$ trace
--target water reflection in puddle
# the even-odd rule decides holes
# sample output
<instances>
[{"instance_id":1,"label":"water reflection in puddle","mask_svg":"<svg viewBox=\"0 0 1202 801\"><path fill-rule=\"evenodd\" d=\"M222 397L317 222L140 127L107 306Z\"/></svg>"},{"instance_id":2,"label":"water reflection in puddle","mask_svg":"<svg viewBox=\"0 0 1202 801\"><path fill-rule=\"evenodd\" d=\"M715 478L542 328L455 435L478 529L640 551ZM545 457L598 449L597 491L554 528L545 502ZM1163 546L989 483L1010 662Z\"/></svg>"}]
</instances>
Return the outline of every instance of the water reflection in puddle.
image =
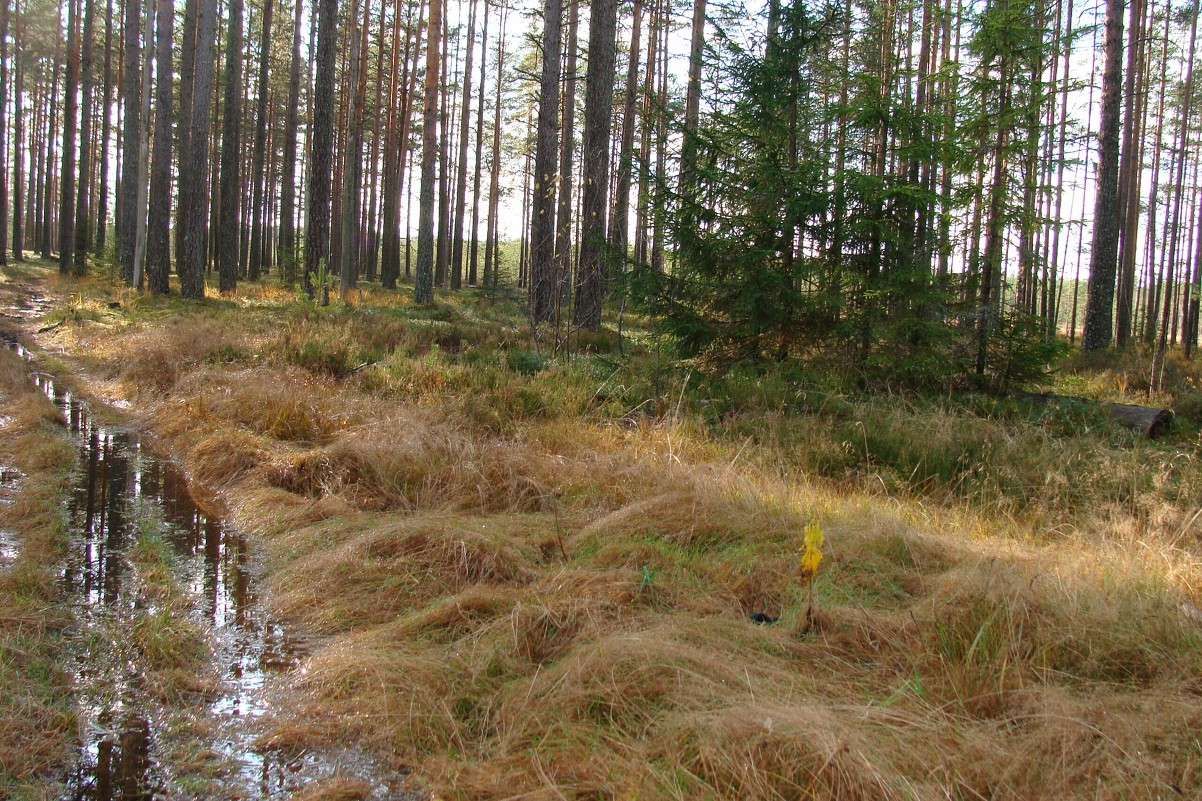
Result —
<instances>
[{"instance_id":1,"label":"water reflection in puddle","mask_svg":"<svg viewBox=\"0 0 1202 801\"><path fill-rule=\"evenodd\" d=\"M19 549L15 535L11 532L0 530L0 570L6 569L12 565L19 555Z\"/></svg>"},{"instance_id":2,"label":"water reflection in puddle","mask_svg":"<svg viewBox=\"0 0 1202 801\"><path fill-rule=\"evenodd\" d=\"M78 762L68 776L62 801L105 801L168 798L173 776L162 758L163 713L147 691L145 673L131 638L134 622L145 601L138 594L129 552L149 525L155 528L170 547L176 578L192 598L191 616L211 632L221 684L204 699L218 735L207 746L236 767L226 781L230 797L270 799L284 796L317 779L336 776L361 778L376 788L374 798L414 798L395 788L399 777L384 781L369 759L351 750L289 755L256 750L257 720L270 710L263 692L266 675L291 670L306 653L306 644L263 613L254 591L256 566L244 539L198 506L190 494L185 476L174 464L149 452L138 433L99 425L86 405L46 374L35 375L38 387L57 405L78 446L80 466L67 503L71 535L61 580L76 609L78 646L77 687L85 728ZM0 565L12 545L0 531Z\"/></svg>"}]
</instances>

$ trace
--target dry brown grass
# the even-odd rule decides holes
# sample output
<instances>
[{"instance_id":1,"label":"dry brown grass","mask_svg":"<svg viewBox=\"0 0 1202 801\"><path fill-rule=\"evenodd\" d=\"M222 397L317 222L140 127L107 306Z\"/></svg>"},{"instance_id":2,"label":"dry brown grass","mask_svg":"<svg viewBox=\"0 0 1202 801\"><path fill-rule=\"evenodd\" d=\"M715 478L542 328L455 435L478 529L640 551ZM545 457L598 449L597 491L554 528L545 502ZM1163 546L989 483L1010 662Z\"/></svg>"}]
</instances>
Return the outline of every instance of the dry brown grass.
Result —
<instances>
[{"instance_id":1,"label":"dry brown grass","mask_svg":"<svg viewBox=\"0 0 1202 801\"><path fill-rule=\"evenodd\" d=\"M55 567L61 555L63 536L60 502L75 453L57 429L55 407L31 384L23 362L6 348L0 351L0 463L24 473L17 486L6 489L7 502L0 504L0 527L19 549L15 561L0 567L0 688L0 731L0 795L33 797L45 791L68 748L75 719L68 701L69 678L64 671L65 651L61 633L70 620L69 612L58 605Z\"/></svg>"},{"instance_id":2,"label":"dry brown grass","mask_svg":"<svg viewBox=\"0 0 1202 801\"><path fill-rule=\"evenodd\" d=\"M1022 514L1013 501L978 508L926 491L842 489L807 479L788 443L804 417L769 432L753 430L768 417L742 420L747 439L716 438L687 410L651 420L625 413L617 425L600 413L597 384L569 366L520 377L483 349L507 333L461 325L466 309L453 305L434 310L449 320L401 320L387 310L323 314L289 311L279 325L226 313L220 336L198 317L159 337L161 322L142 317L139 330L85 328L102 382L117 376L147 407L149 425L201 481L220 489L236 525L263 538L270 603L277 612L321 637L285 692L288 703L265 742L284 749L354 739L397 768L412 769L440 796L470 799L1152 798L1202 796L1202 627L1179 611L1183 600L1202 606L1202 566L1189 499L1198 483L1180 463L1148 508L1126 484L1135 456L1109 477L1102 459L1088 473L1116 488L1107 504L1048 527L1057 488L1029 485L1019 455L1003 459L1018 488L1041 505L1040 516ZM1010 442L997 424L982 433L966 423L927 442L903 440L904 425L877 433L870 450L956 478L959 456L933 453L962 445L981 459ZM823 523L829 546L814 587L816 614L796 576L801 528L813 518ZM1087 458L1089 443L1035 432L1050 443L1040 458ZM355 786L314 788L315 797L355 797ZM781 618L774 626L756 626L746 617L759 610ZM381 362L350 377L342 374L370 356ZM811 456L827 446L796 440ZM837 447L830 459L859 458Z\"/></svg>"}]
</instances>

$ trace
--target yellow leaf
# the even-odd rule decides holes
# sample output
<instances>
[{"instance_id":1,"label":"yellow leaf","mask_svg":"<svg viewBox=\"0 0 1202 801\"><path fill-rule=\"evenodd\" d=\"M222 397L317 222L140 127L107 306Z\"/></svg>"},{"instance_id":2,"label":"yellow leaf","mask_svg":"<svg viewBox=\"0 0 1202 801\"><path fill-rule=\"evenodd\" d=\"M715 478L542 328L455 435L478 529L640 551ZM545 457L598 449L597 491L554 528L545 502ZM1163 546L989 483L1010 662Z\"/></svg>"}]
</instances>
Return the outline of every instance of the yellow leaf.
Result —
<instances>
[{"instance_id":1,"label":"yellow leaf","mask_svg":"<svg viewBox=\"0 0 1202 801\"><path fill-rule=\"evenodd\" d=\"M817 523L811 522L804 531L804 544L802 549L801 568L802 578L806 583L816 574L822 558L821 546L824 542L824 533Z\"/></svg>"}]
</instances>

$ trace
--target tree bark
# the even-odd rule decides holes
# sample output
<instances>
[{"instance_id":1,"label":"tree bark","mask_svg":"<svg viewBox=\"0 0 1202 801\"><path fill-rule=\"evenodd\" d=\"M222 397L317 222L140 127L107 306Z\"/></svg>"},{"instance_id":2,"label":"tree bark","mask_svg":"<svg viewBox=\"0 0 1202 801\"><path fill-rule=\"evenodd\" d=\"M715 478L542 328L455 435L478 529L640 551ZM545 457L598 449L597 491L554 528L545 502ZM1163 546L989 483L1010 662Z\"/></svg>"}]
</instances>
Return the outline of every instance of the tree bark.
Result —
<instances>
[{"instance_id":1,"label":"tree bark","mask_svg":"<svg viewBox=\"0 0 1202 801\"><path fill-rule=\"evenodd\" d=\"M462 287L463 272L464 220L466 211L467 163L471 98L471 76L473 64L475 29L477 4L476 0L471 0L469 12L465 63L462 80L463 88L460 112L460 123L459 146L451 261L451 289L458 289Z\"/></svg>"},{"instance_id":2,"label":"tree bark","mask_svg":"<svg viewBox=\"0 0 1202 801\"><path fill-rule=\"evenodd\" d=\"M497 48L497 68L494 101L494 115L492 132L490 168L490 178L483 278L486 285L491 281L495 286L497 271L497 241L499 228L497 218L500 196L500 153L502 110L502 91L505 63L505 37L508 6L502 5L500 9L500 19Z\"/></svg>"},{"instance_id":3,"label":"tree bark","mask_svg":"<svg viewBox=\"0 0 1202 801\"><path fill-rule=\"evenodd\" d=\"M23 102L24 88L24 62L19 56L22 46L22 35L24 31L24 17L18 0L16 8L16 22L12 25L15 54L15 89L13 101L13 120L14 126L13 139L16 150L13 168L13 196L12 241L13 259L18 262L24 261L24 234L23 219L24 215L23 174L24 153L33 153L34 149L28 146L25 140ZM0 255L3 251L3 243L0 241ZM0 214L5 214L4 209L0 207Z\"/></svg>"},{"instance_id":4,"label":"tree bark","mask_svg":"<svg viewBox=\"0 0 1202 801\"><path fill-rule=\"evenodd\" d=\"M101 119L100 169L96 204L97 208L93 240L93 252L98 258L104 255L108 239L107 235L108 219L109 154L112 130L111 109L113 98L113 76L112 72L113 50L113 0L107 0L105 18L104 66Z\"/></svg>"},{"instance_id":5,"label":"tree bark","mask_svg":"<svg viewBox=\"0 0 1202 801\"><path fill-rule=\"evenodd\" d=\"M488 0L484 0L484 17L481 38L481 58L475 134L475 149L471 227L471 233L468 256L468 268L467 281L469 285L476 285L478 281L478 259L479 251L478 242L482 172L484 121L484 100L486 85L487 48L490 6Z\"/></svg>"},{"instance_id":6,"label":"tree bark","mask_svg":"<svg viewBox=\"0 0 1202 801\"><path fill-rule=\"evenodd\" d=\"M152 28L154 4L151 0L146 0L143 25L146 36L146 48L142 66L139 131L139 141L137 171L137 189L135 203L136 218L135 222L134 267L133 285L139 290L143 289L145 260L147 248L147 219L149 164L149 136L152 71L154 59L150 48L154 41Z\"/></svg>"},{"instance_id":7,"label":"tree bark","mask_svg":"<svg viewBox=\"0 0 1202 801\"><path fill-rule=\"evenodd\" d=\"M141 47L141 17L138 0L124 0L124 45L122 98L123 102L122 155L119 211L116 230L120 275L126 283L132 283L137 184L137 160L139 140L139 116Z\"/></svg>"},{"instance_id":8,"label":"tree bark","mask_svg":"<svg viewBox=\"0 0 1202 801\"><path fill-rule=\"evenodd\" d=\"M334 73L337 38L337 0L319 0L318 11L317 66L314 97L312 142L310 147L304 285L310 299L315 298L314 275L323 271L328 264L330 241L331 162L333 154L333 127ZM328 293L328 286L322 284L323 301Z\"/></svg>"},{"instance_id":9,"label":"tree bark","mask_svg":"<svg viewBox=\"0 0 1202 801\"><path fill-rule=\"evenodd\" d=\"M434 193L438 166L438 143L437 138L440 67L440 47L443 29L442 14L442 0L430 0L427 39L426 71L424 85L422 153L422 168L419 203L418 244L414 289L414 302L426 304L433 303L435 223L434 219L435 203Z\"/></svg>"},{"instance_id":10,"label":"tree bark","mask_svg":"<svg viewBox=\"0 0 1202 801\"><path fill-rule=\"evenodd\" d=\"M264 259L265 171L268 107L267 103L273 0L265 0L261 22L260 54L256 103L256 126L251 173L253 188L251 203L251 232L248 268L248 280L259 281Z\"/></svg>"},{"instance_id":11,"label":"tree bark","mask_svg":"<svg viewBox=\"0 0 1202 801\"><path fill-rule=\"evenodd\" d=\"M555 291L558 284L554 262L555 208L559 138L557 129L560 79L562 11L561 0L544 0L543 21L543 54L533 178L533 194L530 227L530 291L529 298L531 319L536 323L549 321L554 314Z\"/></svg>"},{"instance_id":12,"label":"tree bark","mask_svg":"<svg viewBox=\"0 0 1202 801\"><path fill-rule=\"evenodd\" d=\"M365 56L364 38L366 34L366 24L360 32L358 25L358 0L353 0L348 19L351 24L349 34L351 43L348 91L353 92L346 142L342 214L341 227L340 279L339 296L345 301L349 290L357 284L360 224L363 147L363 122L366 86L363 60Z\"/></svg>"},{"instance_id":13,"label":"tree bark","mask_svg":"<svg viewBox=\"0 0 1202 801\"><path fill-rule=\"evenodd\" d=\"M296 170L299 115L301 16L302 3L296 0L293 36L292 58L290 67L288 97L284 136L279 218L280 226L278 251L281 269L285 271L285 279L291 283L296 280L296 246L295 242L296 222Z\"/></svg>"},{"instance_id":14,"label":"tree bark","mask_svg":"<svg viewBox=\"0 0 1202 801\"><path fill-rule=\"evenodd\" d=\"M173 73L172 56L174 9L172 0L156 0L156 58L157 74L154 147L152 162L153 169L149 191L147 266L148 290L153 293L164 294L169 293L169 277L171 262L169 220L171 205L171 181L173 94Z\"/></svg>"},{"instance_id":15,"label":"tree bark","mask_svg":"<svg viewBox=\"0 0 1202 801\"><path fill-rule=\"evenodd\" d=\"M583 154L584 175L580 255L577 274L574 322L579 327L599 330L607 259L606 232L606 215L608 207L610 140L614 83L617 1L613 0L593 0L589 39L589 56L586 91Z\"/></svg>"},{"instance_id":16,"label":"tree bark","mask_svg":"<svg viewBox=\"0 0 1202 801\"><path fill-rule=\"evenodd\" d=\"M64 95L62 159L60 185L59 232L59 274L69 274L73 265L76 159L75 158L77 103L77 91L79 76L79 37L78 28L79 0L69 0L68 22L67 67Z\"/></svg>"},{"instance_id":17,"label":"tree bark","mask_svg":"<svg viewBox=\"0 0 1202 801\"><path fill-rule=\"evenodd\" d=\"M1123 24L1121 0L1107 0L1105 51L1099 143L1099 166L1086 311L1082 342L1085 350L1094 351L1109 347L1113 334L1113 310L1119 239L1118 173L1122 76Z\"/></svg>"},{"instance_id":18,"label":"tree bark","mask_svg":"<svg viewBox=\"0 0 1202 801\"><path fill-rule=\"evenodd\" d=\"M94 0L84 0L83 38L81 44L81 91L80 136L76 214L74 225L74 260L73 271L76 276L87 275L87 260L91 243L90 183L89 176L91 171L92 97L93 82L92 71L94 28ZM6 238L0 230L0 242Z\"/></svg>"},{"instance_id":19,"label":"tree bark","mask_svg":"<svg viewBox=\"0 0 1202 801\"><path fill-rule=\"evenodd\" d=\"M225 295L236 291L239 268L239 247L241 187L241 125L243 13L243 0L228 0L227 38L223 114L223 128L220 163L220 233L217 250L220 292Z\"/></svg>"},{"instance_id":20,"label":"tree bark","mask_svg":"<svg viewBox=\"0 0 1202 801\"><path fill-rule=\"evenodd\" d=\"M581 0L568 0L569 6L563 60L564 78L561 97L559 175L559 184L557 189L556 228L554 272L556 281L556 320L559 320L558 303L567 301L573 265L572 252L572 241L574 210L573 204L575 139L575 121L577 106L577 69L579 8Z\"/></svg>"},{"instance_id":21,"label":"tree bark","mask_svg":"<svg viewBox=\"0 0 1202 801\"><path fill-rule=\"evenodd\" d=\"M193 80L191 85L190 130L187 137L190 154L181 151L181 163L188 161L188 183L181 182L181 211L176 224L182 230L183 246L178 258L182 297L192 299L204 298L204 274L207 261L206 253L209 188L209 146L211 107L211 81L216 41L216 0L196 0L196 33L192 57Z\"/></svg>"},{"instance_id":22,"label":"tree bark","mask_svg":"<svg viewBox=\"0 0 1202 801\"><path fill-rule=\"evenodd\" d=\"M615 200L609 235L615 257L624 261L628 258L627 249L629 238L629 208L633 166L634 136L636 117L635 111L637 94L641 28L643 4L641 0L634 0L632 26L623 103L621 144L618 159L618 171L615 192Z\"/></svg>"}]
</instances>

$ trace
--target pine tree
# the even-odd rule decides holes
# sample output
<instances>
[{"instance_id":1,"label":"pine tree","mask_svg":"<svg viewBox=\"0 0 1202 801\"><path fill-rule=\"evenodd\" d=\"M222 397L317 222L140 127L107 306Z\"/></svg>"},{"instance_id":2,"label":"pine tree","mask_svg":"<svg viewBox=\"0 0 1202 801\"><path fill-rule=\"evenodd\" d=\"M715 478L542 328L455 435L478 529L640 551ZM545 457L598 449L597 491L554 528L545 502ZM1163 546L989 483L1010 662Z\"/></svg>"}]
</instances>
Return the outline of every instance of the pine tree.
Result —
<instances>
[{"instance_id":1,"label":"pine tree","mask_svg":"<svg viewBox=\"0 0 1202 801\"><path fill-rule=\"evenodd\" d=\"M1104 349L1110 345L1113 332L1113 310L1120 227L1118 190L1121 88L1122 80L1123 21L1121 0L1107 0L1105 28L1105 65L1103 75L1097 186L1087 303L1082 344L1087 351Z\"/></svg>"}]
</instances>

